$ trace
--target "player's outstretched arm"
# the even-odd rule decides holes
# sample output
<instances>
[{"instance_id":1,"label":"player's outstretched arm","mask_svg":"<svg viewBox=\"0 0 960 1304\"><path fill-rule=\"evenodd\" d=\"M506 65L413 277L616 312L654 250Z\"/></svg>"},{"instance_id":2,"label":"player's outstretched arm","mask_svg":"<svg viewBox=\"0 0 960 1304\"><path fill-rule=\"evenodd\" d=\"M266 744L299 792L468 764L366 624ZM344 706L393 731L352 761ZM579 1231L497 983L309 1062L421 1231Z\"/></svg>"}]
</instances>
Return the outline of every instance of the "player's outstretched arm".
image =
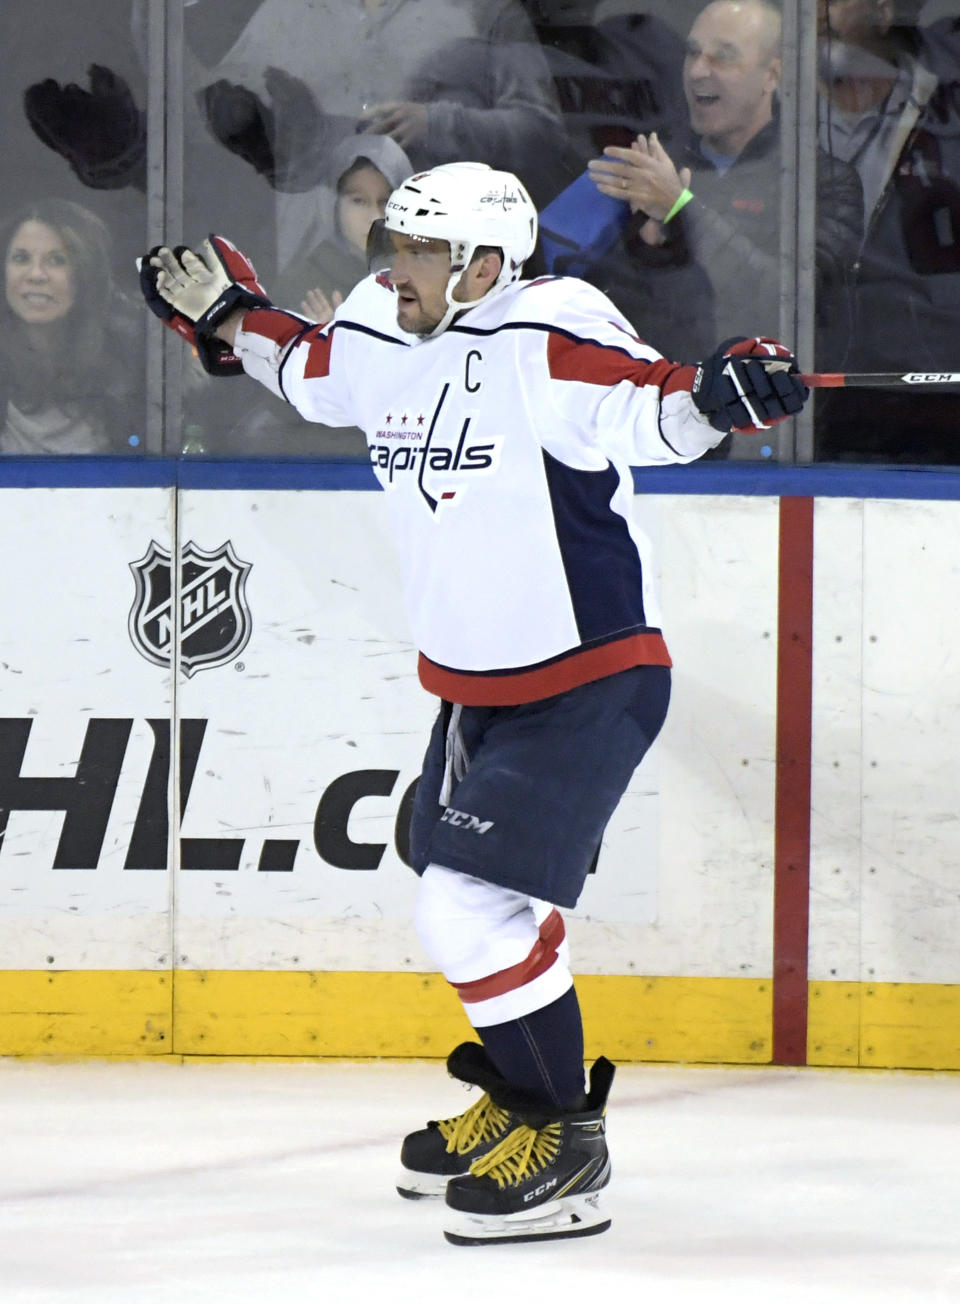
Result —
<instances>
[{"instance_id":1,"label":"player's outstretched arm","mask_svg":"<svg viewBox=\"0 0 960 1304\"><path fill-rule=\"evenodd\" d=\"M350 366L331 366L331 353L336 349L333 325L323 326L285 309L275 307L266 294L249 259L224 237L211 235L196 252L183 246L157 246L138 261L142 291L151 310L196 349L202 365L213 375L246 374L295 407L306 420L339 427L358 425L359 419L349 382Z\"/></svg>"},{"instance_id":2,"label":"player's outstretched arm","mask_svg":"<svg viewBox=\"0 0 960 1304\"><path fill-rule=\"evenodd\" d=\"M571 427L594 429L599 442L636 467L692 462L717 444L730 430L761 431L801 411L808 392L791 351L774 339L729 339L701 363L670 361L639 339L609 301L584 282L554 280L537 283L546 304L544 314L560 328L548 334L545 356L548 390L553 406Z\"/></svg>"}]
</instances>

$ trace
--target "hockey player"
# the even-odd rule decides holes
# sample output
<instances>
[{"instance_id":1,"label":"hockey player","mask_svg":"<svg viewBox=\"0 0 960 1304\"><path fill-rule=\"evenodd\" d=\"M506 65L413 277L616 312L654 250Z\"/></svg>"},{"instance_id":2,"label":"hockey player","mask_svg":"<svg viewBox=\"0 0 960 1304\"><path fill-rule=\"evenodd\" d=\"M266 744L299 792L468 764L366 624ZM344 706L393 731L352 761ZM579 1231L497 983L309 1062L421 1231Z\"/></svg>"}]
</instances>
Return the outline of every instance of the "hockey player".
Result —
<instances>
[{"instance_id":1,"label":"hockey player","mask_svg":"<svg viewBox=\"0 0 960 1304\"><path fill-rule=\"evenodd\" d=\"M633 522L631 466L690 462L732 430L762 430L800 410L807 394L790 351L768 339L732 340L698 366L669 362L639 338L601 292L573 278L519 279L536 241L536 211L519 179L481 164L459 163L415 175L395 189L371 235L371 271L324 326L271 306L247 259L224 239L212 236L199 253L158 247L140 265L145 296L157 313L194 343L210 371L242 369L318 423L361 426L396 529L408 611L424 688L441 699L416 797L409 845L420 883L414 917L424 948L457 992L480 1039L453 1050L447 1068L484 1093L464 1114L412 1133L403 1143L400 1193L412 1197L443 1193L454 1218L445 1235L459 1245L592 1235L611 1225L597 1198L611 1176L603 1118L614 1067L601 1056L585 1087L583 1031L559 909L575 906L607 822L667 714L671 663L659 625L648 544Z\"/></svg>"}]
</instances>

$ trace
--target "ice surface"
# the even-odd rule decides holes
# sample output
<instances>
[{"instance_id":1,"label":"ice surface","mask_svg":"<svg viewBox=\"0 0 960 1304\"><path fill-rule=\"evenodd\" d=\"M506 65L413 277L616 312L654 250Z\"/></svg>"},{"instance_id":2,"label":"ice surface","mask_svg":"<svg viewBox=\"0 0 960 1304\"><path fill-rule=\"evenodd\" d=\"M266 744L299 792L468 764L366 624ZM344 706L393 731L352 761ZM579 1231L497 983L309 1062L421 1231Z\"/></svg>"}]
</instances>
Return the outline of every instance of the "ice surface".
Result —
<instances>
[{"instance_id":1,"label":"ice surface","mask_svg":"<svg viewBox=\"0 0 960 1304\"><path fill-rule=\"evenodd\" d=\"M597 1238L539 1245L452 1247L442 1239L443 1205L401 1200L393 1191L400 1137L429 1118L458 1114L473 1098L436 1063L49 1063L0 1061L0 1304L235 1304L284 1302L461 1304L576 1300L638 1304L890 1304L960 1304L960 1076L847 1071L622 1066L614 1084L608 1118L614 1177L606 1199L614 1227Z\"/></svg>"}]
</instances>

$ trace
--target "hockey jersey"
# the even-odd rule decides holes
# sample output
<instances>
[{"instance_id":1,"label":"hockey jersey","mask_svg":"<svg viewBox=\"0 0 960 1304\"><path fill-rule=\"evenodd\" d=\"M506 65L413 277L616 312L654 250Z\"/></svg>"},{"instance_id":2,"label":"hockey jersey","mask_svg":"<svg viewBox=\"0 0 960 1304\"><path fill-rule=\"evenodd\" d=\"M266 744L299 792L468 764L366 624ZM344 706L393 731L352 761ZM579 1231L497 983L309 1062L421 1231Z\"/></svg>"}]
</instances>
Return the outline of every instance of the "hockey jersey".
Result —
<instances>
[{"instance_id":1,"label":"hockey jersey","mask_svg":"<svg viewBox=\"0 0 960 1304\"><path fill-rule=\"evenodd\" d=\"M463 705L507 705L538 700L637 664L670 665L651 578L650 543L632 520L632 466L690 462L722 438L697 411L689 393L696 368L668 362L639 338L602 292L572 277L521 281L473 305L436 338L411 336L397 325L395 292L372 276L359 284L325 328L275 308L247 312L234 344L247 372L293 404L306 419L334 426L355 425L366 432L371 463L392 512L410 626L418 650L420 679L426 690Z\"/></svg>"}]
</instances>

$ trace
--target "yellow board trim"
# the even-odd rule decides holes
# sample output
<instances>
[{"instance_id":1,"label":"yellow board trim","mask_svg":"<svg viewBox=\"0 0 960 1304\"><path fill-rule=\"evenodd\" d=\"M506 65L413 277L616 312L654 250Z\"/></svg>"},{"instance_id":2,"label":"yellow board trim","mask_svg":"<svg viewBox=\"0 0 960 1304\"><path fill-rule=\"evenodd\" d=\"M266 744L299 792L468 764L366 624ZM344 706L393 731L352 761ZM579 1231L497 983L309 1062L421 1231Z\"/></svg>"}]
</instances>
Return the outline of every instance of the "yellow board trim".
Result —
<instances>
[{"instance_id":1,"label":"yellow board trim","mask_svg":"<svg viewBox=\"0 0 960 1304\"><path fill-rule=\"evenodd\" d=\"M861 986L861 1064L874 1068L917 1067L932 1069L960 1069L960 986L868 983Z\"/></svg>"},{"instance_id":2,"label":"yellow board trim","mask_svg":"<svg viewBox=\"0 0 960 1304\"><path fill-rule=\"evenodd\" d=\"M403 1058L444 1057L455 1044L474 1035L452 988L437 974L336 972L313 973L279 972L178 971L175 978L175 1049L182 1054L290 1054ZM587 1031L587 1056L603 1053L618 1059L766 1062L769 1058L770 983L739 979L638 978L633 976L582 976L576 980Z\"/></svg>"},{"instance_id":3,"label":"yellow board trim","mask_svg":"<svg viewBox=\"0 0 960 1304\"><path fill-rule=\"evenodd\" d=\"M0 1056L443 1058L458 1042L474 1035L451 988L439 975L403 972L137 971L40 972L0 970ZM587 1058L603 1053L620 1062L770 1063L771 1053L772 984L769 979L583 975L577 981L587 1037ZM960 986L929 984L810 983L808 1061L811 1065L885 1068L960 1069Z\"/></svg>"},{"instance_id":4,"label":"yellow board trim","mask_svg":"<svg viewBox=\"0 0 960 1304\"><path fill-rule=\"evenodd\" d=\"M86 1056L133 1055L144 1056L165 1055L171 1051L173 1036L173 981L170 971L28 971L0 970L0 1054L29 1056L46 1055Z\"/></svg>"},{"instance_id":5,"label":"yellow board trim","mask_svg":"<svg viewBox=\"0 0 960 1304\"><path fill-rule=\"evenodd\" d=\"M860 1061L860 984L855 982L811 982L808 987L808 1016L807 1061L810 1065L858 1066Z\"/></svg>"}]
</instances>

